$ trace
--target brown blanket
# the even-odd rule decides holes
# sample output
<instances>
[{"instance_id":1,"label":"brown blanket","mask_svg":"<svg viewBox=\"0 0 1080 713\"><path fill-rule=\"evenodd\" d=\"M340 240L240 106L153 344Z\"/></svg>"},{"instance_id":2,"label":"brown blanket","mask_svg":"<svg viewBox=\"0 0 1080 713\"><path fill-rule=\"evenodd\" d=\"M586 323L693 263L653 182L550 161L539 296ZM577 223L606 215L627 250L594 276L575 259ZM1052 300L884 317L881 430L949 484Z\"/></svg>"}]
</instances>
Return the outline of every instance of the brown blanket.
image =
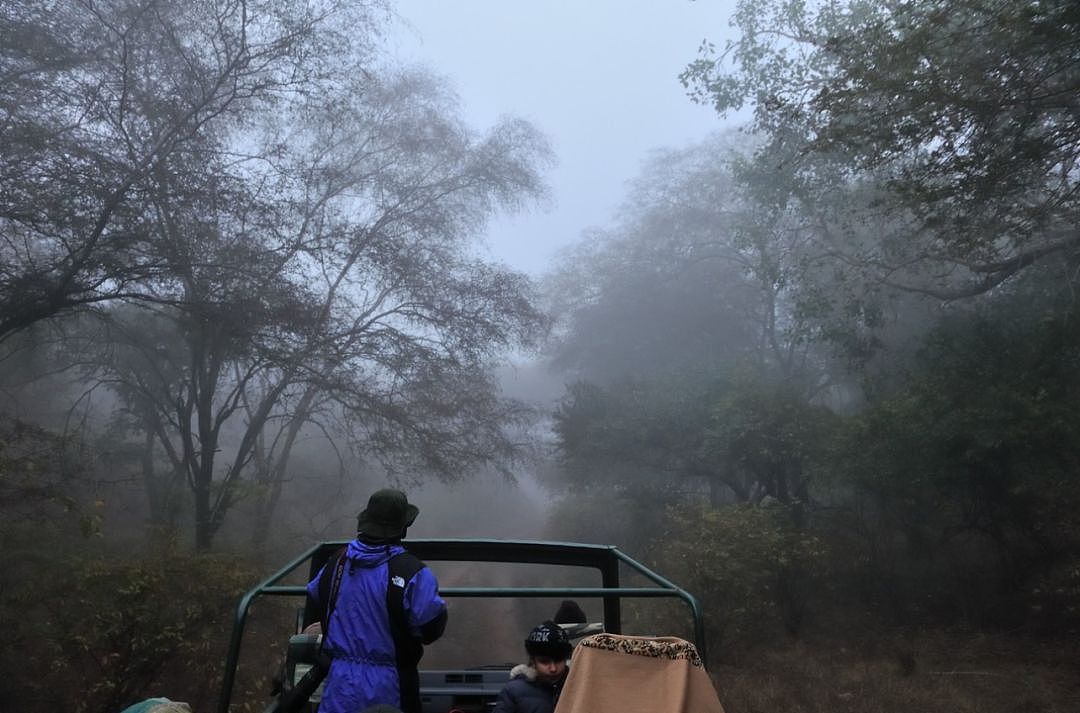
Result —
<instances>
[{"instance_id":1,"label":"brown blanket","mask_svg":"<svg viewBox=\"0 0 1080 713\"><path fill-rule=\"evenodd\" d=\"M693 644L675 637L645 637L600 634L584 638L574 651L570 672L554 713L724 713L717 694Z\"/></svg>"}]
</instances>

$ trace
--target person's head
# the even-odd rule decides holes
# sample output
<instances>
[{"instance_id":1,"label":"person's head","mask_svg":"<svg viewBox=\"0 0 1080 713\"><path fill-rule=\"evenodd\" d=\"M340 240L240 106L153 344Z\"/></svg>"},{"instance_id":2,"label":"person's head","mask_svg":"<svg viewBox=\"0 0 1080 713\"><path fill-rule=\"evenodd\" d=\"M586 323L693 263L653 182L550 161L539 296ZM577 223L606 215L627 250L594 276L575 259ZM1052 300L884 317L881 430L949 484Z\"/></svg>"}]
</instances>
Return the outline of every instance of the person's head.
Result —
<instances>
[{"instance_id":1,"label":"person's head","mask_svg":"<svg viewBox=\"0 0 1080 713\"><path fill-rule=\"evenodd\" d=\"M584 612L578 604L572 600L563 600L560 605L553 619L554 623L559 624L583 624L588 622L587 618Z\"/></svg>"},{"instance_id":2,"label":"person's head","mask_svg":"<svg viewBox=\"0 0 1080 713\"><path fill-rule=\"evenodd\" d=\"M419 512L418 508L408 502L405 494L398 489L385 488L377 491L370 496L367 506L358 516L357 531L358 537L367 540L399 540L404 537L407 529L415 520Z\"/></svg>"},{"instance_id":3,"label":"person's head","mask_svg":"<svg viewBox=\"0 0 1080 713\"><path fill-rule=\"evenodd\" d=\"M529 658L529 662L537 672L538 678L551 681L558 680L566 670L566 661L570 658L572 647L563 629L552 621L545 621L531 631L525 641L525 648Z\"/></svg>"}]
</instances>

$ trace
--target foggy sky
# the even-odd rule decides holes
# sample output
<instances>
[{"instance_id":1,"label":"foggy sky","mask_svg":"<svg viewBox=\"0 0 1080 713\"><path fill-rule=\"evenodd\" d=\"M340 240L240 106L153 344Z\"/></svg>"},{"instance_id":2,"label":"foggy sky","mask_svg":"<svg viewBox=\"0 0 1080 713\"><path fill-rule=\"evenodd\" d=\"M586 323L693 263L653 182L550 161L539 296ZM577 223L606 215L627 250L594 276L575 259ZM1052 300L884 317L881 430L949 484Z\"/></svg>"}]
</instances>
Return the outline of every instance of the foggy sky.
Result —
<instances>
[{"instance_id":1,"label":"foggy sky","mask_svg":"<svg viewBox=\"0 0 1080 713\"><path fill-rule=\"evenodd\" d=\"M396 0L399 21L387 44L400 60L422 63L449 78L462 99L464 117L475 129L487 128L502 114L526 118L549 137L559 163L548 175L554 199L548 208L494 221L486 241L492 258L535 275L544 271L556 250L575 241L585 227L609 224L623 198L625 182L635 176L651 148L685 146L728 124L708 108L691 103L677 77L706 38L719 45L734 33L728 25L735 0L456 0Z\"/></svg>"}]
</instances>

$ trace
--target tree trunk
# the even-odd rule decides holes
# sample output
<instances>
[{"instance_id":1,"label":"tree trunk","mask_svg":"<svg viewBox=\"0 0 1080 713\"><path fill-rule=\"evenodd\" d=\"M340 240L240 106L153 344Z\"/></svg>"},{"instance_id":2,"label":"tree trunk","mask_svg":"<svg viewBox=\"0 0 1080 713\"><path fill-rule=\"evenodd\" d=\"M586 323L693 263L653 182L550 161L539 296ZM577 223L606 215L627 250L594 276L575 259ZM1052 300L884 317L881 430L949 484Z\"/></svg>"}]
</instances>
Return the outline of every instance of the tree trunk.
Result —
<instances>
[{"instance_id":1,"label":"tree trunk","mask_svg":"<svg viewBox=\"0 0 1080 713\"><path fill-rule=\"evenodd\" d=\"M257 476L263 486L256 503L251 543L254 551L261 552L265 546L270 533L270 525L275 515L291 455L291 450L303 426L311 412L311 407L318 392L315 387L309 386L301 398L287 427L286 436L276 459L267 459Z\"/></svg>"},{"instance_id":2,"label":"tree trunk","mask_svg":"<svg viewBox=\"0 0 1080 713\"><path fill-rule=\"evenodd\" d=\"M209 482L203 482L201 478L196 484L195 493L195 551L201 553L208 552L211 548L213 536L211 523L210 492Z\"/></svg>"}]
</instances>

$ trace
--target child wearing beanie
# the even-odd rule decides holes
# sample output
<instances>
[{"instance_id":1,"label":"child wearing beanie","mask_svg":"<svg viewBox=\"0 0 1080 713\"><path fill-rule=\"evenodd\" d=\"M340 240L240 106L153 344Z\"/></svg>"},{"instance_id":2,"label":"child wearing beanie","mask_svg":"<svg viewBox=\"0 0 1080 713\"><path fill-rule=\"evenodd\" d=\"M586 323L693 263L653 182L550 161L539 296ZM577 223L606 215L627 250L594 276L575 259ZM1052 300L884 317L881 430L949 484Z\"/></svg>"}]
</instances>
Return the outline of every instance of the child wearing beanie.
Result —
<instances>
[{"instance_id":1,"label":"child wearing beanie","mask_svg":"<svg viewBox=\"0 0 1080 713\"><path fill-rule=\"evenodd\" d=\"M515 667L511 671L511 679L501 690L492 713L552 713L569 671L567 663L572 651L572 647L562 627L552 621L546 621L531 630L524 643L529 663Z\"/></svg>"}]
</instances>

